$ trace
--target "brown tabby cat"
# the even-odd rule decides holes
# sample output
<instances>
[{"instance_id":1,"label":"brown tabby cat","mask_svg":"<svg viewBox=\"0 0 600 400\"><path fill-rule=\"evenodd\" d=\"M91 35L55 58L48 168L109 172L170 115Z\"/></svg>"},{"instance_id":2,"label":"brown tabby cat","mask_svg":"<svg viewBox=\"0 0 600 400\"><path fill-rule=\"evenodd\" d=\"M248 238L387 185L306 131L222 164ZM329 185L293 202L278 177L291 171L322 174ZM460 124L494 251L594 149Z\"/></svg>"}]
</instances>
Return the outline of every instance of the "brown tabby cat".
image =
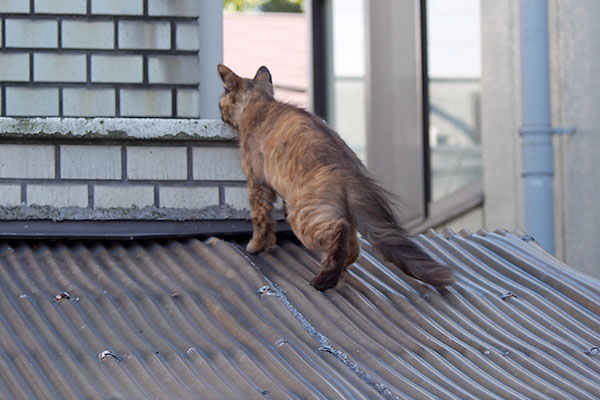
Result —
<instances>
[{"instance_id":1,"label":"brown tabby cat","mask_svg":"<svg viewBox=\"0 0 600 400\"><path fill-rule=\"evenodd\" d=\"M337 284L341 273L358 258L360 251L357 230L389 261L398 265L405 273L437 287L453 283L453 270L434 261L417 245L408 238L392 209L388 192L375 181L355 154L334 131L318 118L301 109L274 99L271 74L266 67L260 67L253 79L243 79L221 63L218 70L224 85L224 92L218 101L222 119L238 131L241 150L241 164L248 181L251 216L254 228L253 236L247 247L248 252L272 251L275 246L274 222L271 215L272 205L278 194L284 199L288 214L287 219L297 237L307 248L322 250L321 270L311 281L312 286L320 290L331 288Z\"/></svg>"}]
</instances>

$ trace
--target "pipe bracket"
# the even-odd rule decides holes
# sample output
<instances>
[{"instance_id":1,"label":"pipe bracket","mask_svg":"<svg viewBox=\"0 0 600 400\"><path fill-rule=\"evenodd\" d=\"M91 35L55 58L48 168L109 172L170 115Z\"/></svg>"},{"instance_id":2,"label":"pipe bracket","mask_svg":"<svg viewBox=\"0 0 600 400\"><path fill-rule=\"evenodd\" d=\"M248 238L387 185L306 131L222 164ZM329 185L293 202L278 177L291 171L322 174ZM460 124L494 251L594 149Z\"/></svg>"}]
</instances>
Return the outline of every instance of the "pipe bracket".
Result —
<instances>
[{"instance_id":1,"label":"pipe bracket","mask_svg":"<svg viewBox=\"0 0 600 400\"><path fill-rule=\"evenodd\" d=\"M519 132L520 136L523 136L531 134L543 134L566 135L570 135L575 133L576 127L574 126L558 128L553 128L548 126L538 125L530 125L528 126L523 126L519 128Z\"/></svg>"},{"instance_id":2,"label":"pipe bracket","mask_svg":"<svg viewBox=\"0 0 600 400\"><path fill-rule=\"evenodd\" d=\"M557 135L571 135L575 133L576 129L575 125L570 127L557 128L553 128L551 131L552 134Z\"/></svg>"}]
</instances>

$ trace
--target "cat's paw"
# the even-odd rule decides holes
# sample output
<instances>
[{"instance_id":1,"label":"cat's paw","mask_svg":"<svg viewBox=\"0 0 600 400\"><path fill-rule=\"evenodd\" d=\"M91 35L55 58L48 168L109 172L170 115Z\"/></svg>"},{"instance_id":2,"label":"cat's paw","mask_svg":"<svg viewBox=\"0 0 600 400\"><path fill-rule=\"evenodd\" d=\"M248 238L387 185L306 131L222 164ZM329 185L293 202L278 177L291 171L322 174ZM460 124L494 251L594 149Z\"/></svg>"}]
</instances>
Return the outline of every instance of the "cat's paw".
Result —
<instances>
[{"instance_id":1,"label":"cat's paw","mask_svg":"<svg viewBox=\"0 0 600 400\"><path fill-rule=\"evenodd\" d=\"M252 239L248 244L246 248L246 251L251 254L255 254L261 252L263 248L263 246L261 242L255 239Z\"/></svg>"},{"instance_id":2,"label":"cat's paw","mask_svg":"<svg viewBox=\"0 0 600 400\"><path fill-rule=\"evenodd\" d=\"M246 251L251 254L255 254L262 251L271 252L275 249L276 239L275 235L273 234L265 238L260 239L254 238L251 239L246 248Z\"/></svg>"},{"instance_id":3,"label":"cat's paw","mask_svg":"<svg viewBox=\"0 0 600 400\"><path fill-rule=\"evenodd\" d=\"M339 274L324 273L320 273L311 280L310 284L319 291L323 291L332 288L336 286L339 280Z\"/></svg>"}]
</instances>

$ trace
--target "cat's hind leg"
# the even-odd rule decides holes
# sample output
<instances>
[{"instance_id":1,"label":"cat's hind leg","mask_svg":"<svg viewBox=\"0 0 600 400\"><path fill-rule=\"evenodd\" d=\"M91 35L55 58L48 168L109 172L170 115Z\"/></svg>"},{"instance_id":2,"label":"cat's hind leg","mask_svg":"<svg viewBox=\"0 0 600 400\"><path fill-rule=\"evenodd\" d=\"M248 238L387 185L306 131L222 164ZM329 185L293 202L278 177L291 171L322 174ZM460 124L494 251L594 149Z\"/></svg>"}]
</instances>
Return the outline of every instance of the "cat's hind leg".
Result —
<instances>
[{"instance_id":1,"label":"cat's hind leg","mask_svg":"<svg viewBox=\"0 0 600 400\"><path fill-rule=\"evenodd\" d=\"M346 266L346 262L348 254L348 245L350 229L349 225L345 219L340 219L320 224L319 230L315 236L316 241L320 242L323 253L321 261L321 268L318 274L311 280L311 285L319 290L325 290L336 286L342 273Z\"/></svg>"},{"instance_id":2,"label":"cat's hind leg","mask_svg":"<svg viewBox=\"0 0 600 400\"><path fill-rule=\"evenodd\" d=\"M347 217L344 205L344 197L337 192L325 189L321 185L313 190L306 190L301 198L287 198L288 214L287 218L297 238L309 249L323 251L319 273L311 280L311 285L319 290L325 290L336 286L349 258L349 244L351 235L357 236L351 220ZM355 258L354 254L350 258Z\"/></svg>"},{"instance_id":3,"label":"cat's hind leg","mask_svg":"<svg viewBox=\"0 0 600 400\"><path fill-rule=\"evenodd\" d=\"M348 253L346 259L344 263L344 270L347 270L349 266L353 264L359 258L360 254L360 244L357 235L356 227L352 227L349 233L348 242Z\"/></svg>"},{"instance_id":4,"label":"cat's hind leg","mask_svg":"<svg viewBox=\"0 0 600 400\"><path fill-rule=\"evenodd\" d=\"M253 225L253 236L246 248L248 252L253 254L263 251L271 252L275 247L276 241L276 237L274 232L275 228L275 224L272 215L273 203L276 198L276 193L272 188L264 184L259 183L253 180L249 180L248 185L249 199L251 218Z\"/></svg>"}]
</instances>

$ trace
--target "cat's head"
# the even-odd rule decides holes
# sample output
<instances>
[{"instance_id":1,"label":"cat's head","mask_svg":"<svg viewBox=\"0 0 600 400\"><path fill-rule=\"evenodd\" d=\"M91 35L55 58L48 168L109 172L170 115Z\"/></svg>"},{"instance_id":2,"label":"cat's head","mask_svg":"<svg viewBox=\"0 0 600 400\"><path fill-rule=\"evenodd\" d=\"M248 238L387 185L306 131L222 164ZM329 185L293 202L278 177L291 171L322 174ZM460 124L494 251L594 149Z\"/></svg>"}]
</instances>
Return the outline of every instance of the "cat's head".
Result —
<instances>
[{"instance_id":1,"label":"cat's head","mask_svg":"<svg viewBox=\"0 0 600 400\"><path fill-rule=\"evenodd\" d=\"M261 66L253 79L242 78L237 75L230 69L222 64L218 64L217 68L220 76L223 83L224 91L219 100L219 107L223 121L227 123L235 128L239 128L239 122L244 109L252 102L260 98L273 99L273 91L272 78L269 71L265 66Z\"/></svg>"}]
</instances>

